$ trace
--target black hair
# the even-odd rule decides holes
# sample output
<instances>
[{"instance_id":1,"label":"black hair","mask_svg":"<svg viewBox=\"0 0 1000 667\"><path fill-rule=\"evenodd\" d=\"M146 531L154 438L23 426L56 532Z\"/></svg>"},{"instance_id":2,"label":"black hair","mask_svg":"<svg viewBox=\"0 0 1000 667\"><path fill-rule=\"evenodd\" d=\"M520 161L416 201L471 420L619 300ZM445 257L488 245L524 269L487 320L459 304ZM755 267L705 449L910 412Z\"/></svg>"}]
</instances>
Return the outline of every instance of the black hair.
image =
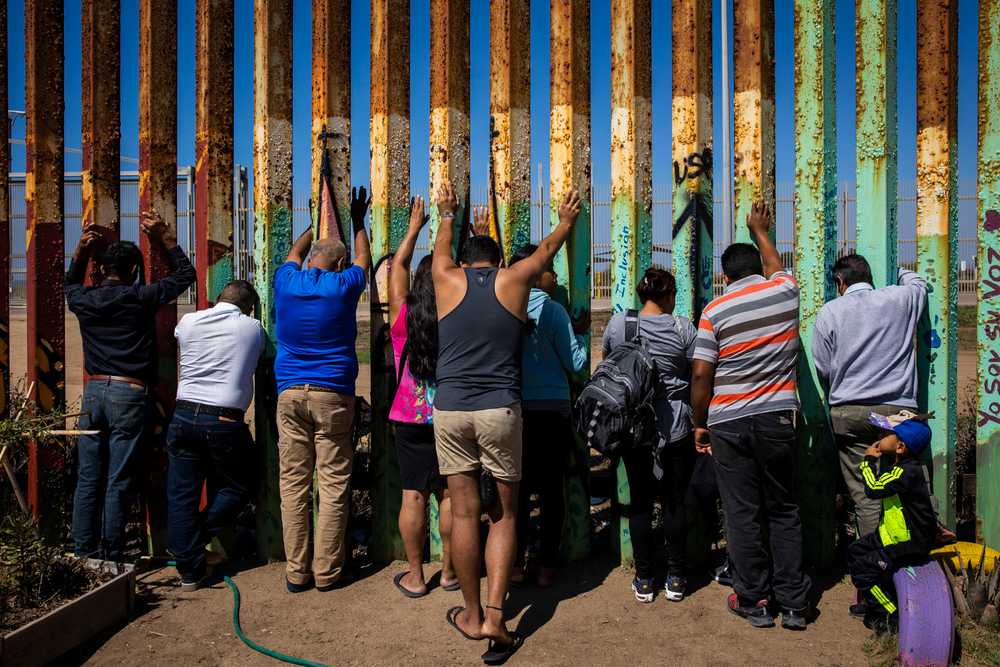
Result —
<instances>
[{"instance_id":1,"label":"black hair","mask_svg":"<svg viewBox=\"0 0 1000 667\"><path fill-rule=\"evenodd\" d=\"M835 278L839 276L846 286L850 286L857 283L867 283L871 284L873 280L870 265L864 257L858 254L849 254L837 260L831 271Z\"/></svg>"},{"instance_id":2,"label":"black hair","mask_svg":"<svg viewBox=\"0 0 1000 667\"><path fill-rule=\"evenodd\" d=\"M117 241L110 244L104 251L100 259L100 265L106 274L114 273L118 278L127 279L134 271L138 272L140 279L144 277L144 268L141 250L134 243L127 241Z\"/></svg>"},{"instance_id":3,"label":"black hair","mask_svg":"<svg viewBox=\"0 0 1000 667\"><path fill-rule=\"evenodd\" d=\"M245 280L233 280L222 289L218 297L218 301L230 303L236 305L244 312L251 312L257 304L258 299L258 295L255 289L251 283Z\"/></svg>"},{"instance_id":4,"label":"black hair","mask_svg":"<svg viewBox=\"0 0 1000 667\"><path fill-rule=\"evenodd\" d=\"M670 298L676 296L676 280L671 272L661 268L651 267L646 270L636 287L636 292L641 302L652 301L656 302L666 298Z\"/></svg>"},{"instance_id":5,"label":"black hair","mask_svg":"<svg viewBox=\"0 0 1000 667\"><path fill-rule=\"evenodd\" d=\"M753 245L745 243L736 243L729 246L724 252L721 258L722 271L730 281L736 281L752 275L763 275L763 265L759 250Z\"/></svg>"},{"instance_id":6,"label":"black hair","mask_svg":"<svg viewBox=\"0 0 1000 667\"><path fill-rule=\"evenodd\" d=\"M482 235L477 235L471 237L465 241L460 251L459 263L469 265L480 262L486 262L493 266L499 266L502 258L500 247L495 240L488 236Z\"/></svg>"},{"instance_id":7,"label":"black hair","mask_svg":"<svg viewBox=\"0 0 1000 667\"><path fill-rule=\"evenodd\" d=\"M537 245L529 243L522 246L514 252L509 261L508 266L512 266L518 262L531 256L538 249Z\"/></svg>"},{"instance_id":8,"label":"black hair","mask_svg":"<svg viewBox=\"0 0 1000 667\"><path fill-rule=\"evenodd\" d=\"M419 262L411 283L410 291L406 298L407 310L406 321L408 340L408 353L407 360L411 375L418 380L431 381L435 380L438 355L438 328L436 302L432 271L432 255L427 255Z\"/></svg>"}]
</instances>

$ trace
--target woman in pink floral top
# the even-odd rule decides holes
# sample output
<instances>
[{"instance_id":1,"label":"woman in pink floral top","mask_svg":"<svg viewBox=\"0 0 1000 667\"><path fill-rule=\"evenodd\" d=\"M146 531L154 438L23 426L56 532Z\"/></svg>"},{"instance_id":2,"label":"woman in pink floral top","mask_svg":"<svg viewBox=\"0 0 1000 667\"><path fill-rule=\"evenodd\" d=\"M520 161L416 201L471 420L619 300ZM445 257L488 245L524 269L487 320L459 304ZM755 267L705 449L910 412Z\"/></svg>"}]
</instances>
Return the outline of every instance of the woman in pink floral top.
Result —
<instances>
[{"instance_id":1,"label":"woman in pink floral top","mask_svg":"<svg viewBox=\"0 0 1000 667\"><path fill-rule=\"evenodd\" d=\"M413 199L408 230L393 258L389 273L389 310L390 334L395 360L397 389L389 414L395 433L395 442L403 491L398 523L407 557L409 569L394 576L395 585L404 596L412 598L425 596L429 590L423 571L423 549L427 534L427 507L430 494L434 493L439 503L439 528L442 541L442 567L439 584L446 590L456 590L460 587L450 560L451 509L444 479L439 472L432 421L435 388L434 375L437 359L437 315L429 255L421 261L414 275L411 289L410 265L417 238L426 221L423 198Z\"/></svg>"}]
</instances>

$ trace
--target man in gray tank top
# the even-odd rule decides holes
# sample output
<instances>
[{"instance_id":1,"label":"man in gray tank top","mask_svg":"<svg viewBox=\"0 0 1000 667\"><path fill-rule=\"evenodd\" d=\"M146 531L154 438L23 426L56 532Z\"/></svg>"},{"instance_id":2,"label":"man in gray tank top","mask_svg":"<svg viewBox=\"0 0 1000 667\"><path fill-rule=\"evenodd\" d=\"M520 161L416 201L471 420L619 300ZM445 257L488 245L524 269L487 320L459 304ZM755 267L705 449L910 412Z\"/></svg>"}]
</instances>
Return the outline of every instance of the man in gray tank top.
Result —
<instances>
[{"instance_id":1,"label":"man in gray tank top","mask_svg":"<svg viewBox=\"0 0 1000 667\"><path fill-rule=\"evenodd\" d=\"M453 221L458 204L450 184L445 184L438 194L437 203L440 221L435 242L432 268L438 313L439 349L434 417L436 446L441 473L447 476L452 503L452 558L466 605L448 610L447 621L468 639L490 639L489 656L508 655L517 649L522 639L506 629L502 610L515 557L518 484L521 477L521 341L526 319L529 291L568 236L581 208L578 192L568 193L559 207L560 224L539 245L535 253L509 268L501 268L501 250L490 236L474 236L465 242L457 265L452 257ZM490 513L491 523L486 548L487 602L480 604L479 519L484 509ZM490 472L497 482L498 502L492 508L481 508L479 486L481 468Z\"/></svg>"}]
</instances>

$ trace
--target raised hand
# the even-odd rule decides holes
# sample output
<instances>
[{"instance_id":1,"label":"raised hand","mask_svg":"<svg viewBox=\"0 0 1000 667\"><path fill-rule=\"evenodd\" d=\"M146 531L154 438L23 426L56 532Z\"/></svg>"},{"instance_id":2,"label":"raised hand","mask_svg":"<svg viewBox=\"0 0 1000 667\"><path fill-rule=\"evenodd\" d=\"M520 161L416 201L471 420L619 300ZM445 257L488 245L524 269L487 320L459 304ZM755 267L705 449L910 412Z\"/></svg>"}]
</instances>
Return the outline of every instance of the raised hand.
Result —
<instances>
[{"instance_id":1,"label":"raised hand","mask_svg":"<svg viewBox=\"0 0 1000 667\"><path fill-rule=\"evenodd\" d=\"M365 187L361 185L360 190L357 188L352 188L351 201L351 215L352 221L355 227L364 226L364 220L371 203L371 196L368 195Z\"/></svg>"},{"instance_id":2,"label":"raised hand","mask_svg":"<svg viewBox=\"0 0 1000 667\"><path fill-rule=\"evenodd\" d=\"M79 249L83 252L89 252L101 238L101 234L96 224L90 224L83 228L82 234L79 241Z\"/></svg>"},{"instance_id":3,"label":"raised hand","mask_svg":"<svg viewBox=\"0 0 1000 667\"><path fill-rule=\"evenodd\" d=\"M411 205L409 223L409 227L411 231L420 231L429 220L429 215L425 214L425 203L422 196L411 197Z\"/></svg>"},{"instance_id":4,"label":"raised hand","mask_svg":"<svg viewBox=\"0 0 1000 667\"><path fill-rule=\"evenodd\" d=\"M440 188L437 194L436 203L440 217L446 217L453 218L458 208L458 201L450 182L445 181Z\"/></svg>"},{"instance_id":5,"label":"raised hand","mask_svg":"<svg viewBox=\"0 0 1000 667\"><path fill-rule=\"evenodd\" d=\"M581 208L581 202L578 190L572 190L567 192L559 206L558 213L560 221L572 225L576 220L579 215Z\"/></svg>"},{"instance_id":6,"label":"raised hand","mask_svg":"<svg viewBox=\"0 0 1000 667\"><path fill-rule=\"evenodd\" d=\"M151 241L168 247L176 244L176 232L167 225L158 211L152 210L142 212L140 225L142 233L146 235Z\"/></svg>"},{"instance_id":7,"label":"raised hand","mask_svg":"<svg viewBox=\"0 0 1000 667\"><path fill-rule=\"evenodd\" d=\"M757 201L752 204L752 209L747 219L747 224L750 234L768 236L773 220L772 213L768 205L761 201Z\"/></svg>"},{"instance_id":8,"label":"raised hand","mask_svg":"<svg viewBox=\"0 0 1000 667\"><path fill-rule=\"evenodd\" d=\"M473 209L473 234L479 236L490 236L490 224L487 206L475 206Z\"/></svg>"}]
</instances>

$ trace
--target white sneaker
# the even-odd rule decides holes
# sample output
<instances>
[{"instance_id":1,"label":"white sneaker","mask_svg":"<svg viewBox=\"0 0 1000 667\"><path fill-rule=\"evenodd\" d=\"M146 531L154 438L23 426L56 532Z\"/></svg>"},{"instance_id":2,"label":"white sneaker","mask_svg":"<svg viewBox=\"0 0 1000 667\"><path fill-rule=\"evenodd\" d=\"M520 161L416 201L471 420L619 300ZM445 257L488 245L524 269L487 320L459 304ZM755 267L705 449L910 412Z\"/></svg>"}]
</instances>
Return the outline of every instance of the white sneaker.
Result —
<instances>
[{"instance_id":1,"label":"white sneaker","mask_svg":"<svg viewBox=\"0 0 1000 667\"><path fill-rule=\"evenodd\" d=\"M655 594L655 590L652 579L644 579L634 578L631 587L638 601L644 603L650 603L654 600Z\"/></svg>"}]
</instances>

